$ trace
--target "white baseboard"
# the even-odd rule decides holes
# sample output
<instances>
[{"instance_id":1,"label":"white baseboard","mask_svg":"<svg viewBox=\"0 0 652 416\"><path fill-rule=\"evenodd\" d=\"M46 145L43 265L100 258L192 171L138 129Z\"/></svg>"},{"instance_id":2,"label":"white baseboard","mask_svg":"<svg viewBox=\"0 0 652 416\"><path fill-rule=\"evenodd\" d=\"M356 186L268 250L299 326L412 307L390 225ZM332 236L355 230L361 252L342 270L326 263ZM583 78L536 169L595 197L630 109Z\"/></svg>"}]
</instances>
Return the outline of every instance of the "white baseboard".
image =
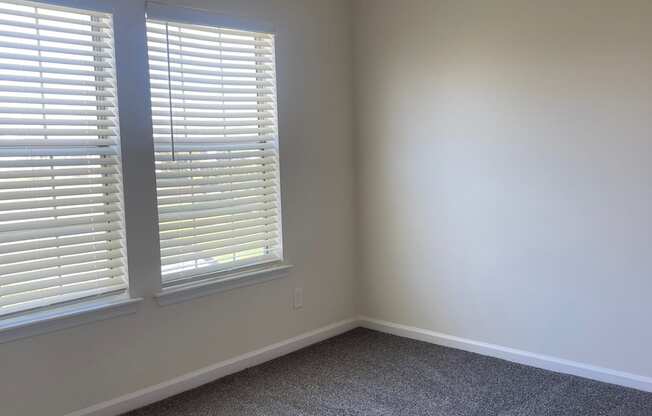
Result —
<instances>
[{"instance_id":1,"label":"white baseboard","mask_svg":"<svg viewBox=\"0 0 652 416\"><path fill-rule=\"evenodd\" d=\"M652 392L652 378L534 353L458 337L372 318L361 316L356 319L344 320L297 336L204 368L192 372L162 383L71 413L66 416L116 416L197 387L228 375L282 356L321 341L343 333L360 326L382 332L476 353L548 370L582 377L645 391Z\"/></svg>"},{"instance_id":2,"label":"white baseboard","mask_svg":"<svg viewBox=\"0 0 652 416\"><path fill-rule=\"evenodd\" d=\"M453 336L428 330L376 319L360 316L358 322L359 326L386 333L467 351L556 372L572 375L636 389L652 393L652 377L648 377L572 361L496 345Z\"/></svg>"},{"instance_id":3,"label":"white baseboard","mask_svg":"<svg viewBox=\"0 0 652 416\"><path fill-rule=\"evenodd\" d=\"M321 341L351 330L359 326L356 319L349 319L332 324L268 346L192 372L162 383L71 413L67 416L116 416L197 387L228 375L282 356Z\"/></svg>"}]
</instances>

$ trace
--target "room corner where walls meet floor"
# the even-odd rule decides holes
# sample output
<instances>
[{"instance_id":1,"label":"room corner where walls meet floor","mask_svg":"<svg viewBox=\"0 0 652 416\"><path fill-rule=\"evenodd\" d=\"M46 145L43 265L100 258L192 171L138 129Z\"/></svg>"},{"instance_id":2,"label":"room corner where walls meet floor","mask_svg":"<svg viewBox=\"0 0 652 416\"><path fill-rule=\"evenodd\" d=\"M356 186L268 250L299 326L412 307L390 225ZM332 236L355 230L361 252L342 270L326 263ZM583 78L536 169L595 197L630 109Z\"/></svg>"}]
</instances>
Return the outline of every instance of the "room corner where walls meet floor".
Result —
<instances>
[{"instance_id":1,"label":"room corner where walls meet floor","mask_svg":"<svg viewBox=\"0 0 652 416\"><path fill-rule=\"evenodd\" d=\"M549 371L593 380L635 389L646 392L652 392L652 379L553 357L546 356L452 336L431 331L367 317L361 316L332 324L236 357L184 375L160 384L72 413L66 416L117 416L198 387L251 367L256 366L337 336L357 328L363 328L414 340L482 355Z\"/></svg>"}]
</instances>

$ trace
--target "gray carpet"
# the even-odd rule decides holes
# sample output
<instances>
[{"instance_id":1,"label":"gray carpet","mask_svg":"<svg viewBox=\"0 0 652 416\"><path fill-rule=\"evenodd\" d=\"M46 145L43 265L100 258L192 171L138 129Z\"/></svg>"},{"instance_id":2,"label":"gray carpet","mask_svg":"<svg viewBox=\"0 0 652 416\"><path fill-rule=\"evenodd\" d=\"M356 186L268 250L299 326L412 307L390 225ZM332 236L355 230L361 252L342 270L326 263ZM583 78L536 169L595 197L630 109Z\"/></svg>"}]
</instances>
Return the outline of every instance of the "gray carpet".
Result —
<instances>
[{"instance_id":1,"label":"gray carpet","mask_svg":"<svg viewBox=\"0 0 652 416\"><path fill-rule=\"evenodd\" d=\"M599 416L652 416L652 394L550 372L465 352L362 329L355 330L289 355L230 376L128 414L128 416L188 416L383 415L490 416L538 415Z\"/></svg>"}]
</instances>

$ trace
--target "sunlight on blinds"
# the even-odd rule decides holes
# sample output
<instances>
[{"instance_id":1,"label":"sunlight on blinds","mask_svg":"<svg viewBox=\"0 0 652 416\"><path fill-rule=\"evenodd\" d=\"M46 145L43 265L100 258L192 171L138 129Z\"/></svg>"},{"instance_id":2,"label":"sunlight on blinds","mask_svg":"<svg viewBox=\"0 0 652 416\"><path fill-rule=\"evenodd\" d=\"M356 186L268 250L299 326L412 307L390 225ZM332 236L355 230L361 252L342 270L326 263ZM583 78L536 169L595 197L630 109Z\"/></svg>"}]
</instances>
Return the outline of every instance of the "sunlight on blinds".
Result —
<instances>
[{"instance_id":1,"label":"sunlight on blinds","mask_svg":"<svg viewBox=\"0 0 652 416\"><path fill-rule=\"evenodd\" d=\"M150 71L163 280L167 282L247 265L282 259L278 152L278 133L276 115L276 88L273 35L160 21L147 21Z\"/></svg>"},{"instance_id":2,"label":"sunlight on blinds","mask_svg":"<svg viewBox=\"0 0 652 416\"><path fill-rule=\"evenodd\" d=\"M0 1L0 314L8 314L80 299L124 291L127 287L122 212L122 184L115 84L112 20L111 15L18 0Z\"/></svg>"}]
</instances>

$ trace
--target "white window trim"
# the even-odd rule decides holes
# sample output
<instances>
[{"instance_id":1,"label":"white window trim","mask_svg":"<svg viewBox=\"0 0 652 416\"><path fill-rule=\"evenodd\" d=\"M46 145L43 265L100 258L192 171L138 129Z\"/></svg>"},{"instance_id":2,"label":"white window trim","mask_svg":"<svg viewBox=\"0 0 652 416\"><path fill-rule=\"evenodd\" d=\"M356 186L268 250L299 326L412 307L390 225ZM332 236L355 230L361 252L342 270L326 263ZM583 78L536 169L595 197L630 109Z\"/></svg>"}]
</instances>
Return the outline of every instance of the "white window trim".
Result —
<instances>
[{"instance_id":1,"label":"white window trim","mask_svg":"<svg viewBox=\"0 0 652 416\"><path fill-rule=\"evenodd\" d=\"M155 297L160 306L170 305L235 289L264 283L269 281L286 277L289 275L293 265L281 262L267 263L262 265L244 268L223 272L204 275L186 283L176 283L164 289L159 293Z\"/></svg>"},{"instance_id":2,"label":"white window trim","mask_svg":"<svg viewBox=\"0 0 652 416\"><path fill-rule=\"evenodd\" d=\"M279 220L281 259L263 259L258 263L243 265L224 270L215 271L185 279L174 280L166 283L161 280L162 290L155 296L160 306L176 303L241 287L248 286L287 276L293 266L288 263L283 247L284 233L282 208L278 207ZM278 35L274 25L266 22L246 17L221 14L210 11L185 7L167 5L151 1L146 1L146 15L148 20L157 20L256 32L272 34L277 39ZM277 150L278 164L281 165L280 144L280 129L277 124ZM282 195L282 187L279 170L278 197L280 202ZM275 111L278 112L278 98Z\"/></svg>"},{"instance_id":3,"label":"white window trim","mask_svg":"<svg viewBox=\"0 0 652 416\"><path fill-rule=\"evenodd\" d=\"M3 178L11 181L5 188L14 192L2 193L2 220L28 220L24 223L3 223L2 229L7 231L3 241L0 285L2 289L0 314L2 318L79 301L126 292L127 267L124 234L118 105L115 95L115 73L112 14L93 10L61 7L47 3L16 0L2 0L3 12L12 17L8 23L11 42L7 46L19 52L9 55L20 63L2 69L19 71L17 78L3 76L4 81L18 80L28 82L24 87L11 83L2 87L4 93L15 92L0 99L6 123L21 126L3 130L8 137L2 139ZM76 31L67 26L67 22L79 23L86 40L102 39L102 44L91 49L68 36ZM61 82L62 71L50 65L58 62L74 64L84 72L71 72L72 76ZM6 106L19 97L21 92L33 92L36 96L21 98L18 102L37 106L28 108L18 105ZM68 104L65 114L72 114L71 120L50 104ZM29 52L38 54L38 62L26 62L22 60ZM55 11L79 13L72 19L50 13ZM60 62L47 51L62 51L65 58ZM62 47L53 48L43 44L53 37ZM80 140L75 137L57 141L52 136L81 135ZM43 35L42 27L53 27L51 36ZM95 81L75 76L87 74L90 69ZM47 92L62 94L64 99L55 99ZM26 12L29 19L20 23L20 16ZM93 108L93 113L85 113L83 108ZM22 162L14 162L12 156L19 156ZM92 185L82 188L65 185ZM52 21L44 24L39 19Z\"/></svg>"},{"instance_id":4,"label":"white window trim","mask_svg":"<svg viewBox=\"0 0 652 416\"><path fill-rule=\"evenodd\" d=\"M10 318L0 319L0 344L26 338L57 331L99 321L135 313L143 300L142 298L130 298L125 294L117 296L106 297L91 301L86 301L64 306L60 306L23 314Z\"/></svg>"},{"instance_id":5,"label":"white window trim","mask_svg":"<svg viewBox=\"0 0 652 416\"><path fill-rule=\"evenodd\" d=\"M211 11L192 8L167 5L151 1L146 1L147 19L164 20L168 20L174 22L218 27L255 32L262 32L277 35L274 25L266 22L246 17L221 14Z\"/></svg>"},{"instance_id":6,"label":"white window trim","mask_svg":"<svg viewBox=\"0 0 652 416\"><path fill-rule=\"evenodd\" d=\"M145 25L145 2L136 0L127 2L119 0L33 0L44 4L113 14L116 72L116 88L120 119L123 178L124 211L127 246L133 255L128 256L129 293L93 299L35 310L0 318L0 344L117 317L135 313L145 297L160 291L160 267L153 148L151 118L149 99L149 79L147 71L147 55ZM133 66L142 67L143 71L132 71ZM149 194L142 189L152 189Z\"/></svg>"}]
</instances>

